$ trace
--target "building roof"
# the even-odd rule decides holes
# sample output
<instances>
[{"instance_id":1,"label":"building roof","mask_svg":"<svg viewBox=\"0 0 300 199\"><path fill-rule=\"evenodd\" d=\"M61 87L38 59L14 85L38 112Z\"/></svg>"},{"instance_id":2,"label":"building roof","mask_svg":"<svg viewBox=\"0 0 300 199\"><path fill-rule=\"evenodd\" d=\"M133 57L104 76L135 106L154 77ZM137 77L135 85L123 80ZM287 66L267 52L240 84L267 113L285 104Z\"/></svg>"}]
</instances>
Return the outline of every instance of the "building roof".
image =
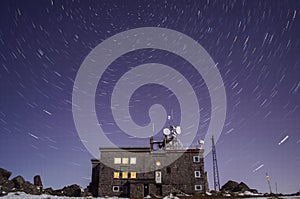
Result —
<instances>
[{"instance_id":1,"label":"building roof","mask_svg":"<svg viewBox=\"0 0 300 199\"><path fill-rule=\"evenodd\" d=\"M164 150L157 150L151 151L149 147L125 147L121 148L107 147L101 147L99 148L100 152L116 152L120 151L137 152L144 152L159 153L163 153L168 152L172 153L173 152L177 153L192 152L192 153L199 152L204 152L204 149L195 148L189 149L182 149L170 150L172 149Z\"/></svg>"}]
</instances>

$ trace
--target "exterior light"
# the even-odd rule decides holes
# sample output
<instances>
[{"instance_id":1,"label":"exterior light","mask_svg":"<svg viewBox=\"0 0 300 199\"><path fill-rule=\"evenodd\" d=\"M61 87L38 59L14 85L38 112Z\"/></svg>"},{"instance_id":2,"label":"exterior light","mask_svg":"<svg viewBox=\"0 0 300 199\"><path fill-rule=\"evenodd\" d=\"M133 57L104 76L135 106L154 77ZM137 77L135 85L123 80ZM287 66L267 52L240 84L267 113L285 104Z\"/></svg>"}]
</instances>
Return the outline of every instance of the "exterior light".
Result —
<instances>
[{"instance_id":1,"label":"exterior light","mask_svg":"<svg viewBox=\"0 0 300 199\"><path fill-rule=\"evenodd\" d=\"M160 166L161 165L160 161L156 161L156 166Z\"/></svg>"}]
</instances>

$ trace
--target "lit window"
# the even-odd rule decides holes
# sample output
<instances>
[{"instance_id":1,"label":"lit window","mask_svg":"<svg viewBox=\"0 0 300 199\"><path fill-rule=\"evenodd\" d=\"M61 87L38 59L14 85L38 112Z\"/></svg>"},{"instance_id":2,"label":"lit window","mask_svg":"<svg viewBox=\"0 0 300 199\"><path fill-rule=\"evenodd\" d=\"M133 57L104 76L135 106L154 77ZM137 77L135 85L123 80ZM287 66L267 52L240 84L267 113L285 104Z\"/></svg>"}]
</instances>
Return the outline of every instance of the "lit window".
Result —
<instances>
[{"instance_id":1,"label":"lit window","mask_svg":"<svg viewBox=\"0 0 300 199\"><path fill-rule=\"evenodd\" d=\"M120 172L114 172L114 178L117 179L120 177Z\"/></svg>"},{"instance_id":2,"label":"lit window","mask_svg":"<svg viewBox=\"0 0 300 199\"><path fill-rule=\"evenodd\" d=\"M114 158L114 164L121 164L121 158Z\"/></svg>"},{"instance_id":3,"label":"lit window","mask_svg":"<svg viewBox=\"0 0 300 199\"><path fill-rule=\"evenodd\" d=\"M119 186L113 186L113 192L119 192Z\"/></svg>"},{"instance_id":4,"label":"lit window","mask_svg":"<svg viewBox=\"0 0 300 199\"><path fill-rule=\"evenodd\" d=\"M199 163L200 161L200 160L199 156L194 156L193 159L194 163Z\"/></svg>"},{"instance_id":5,"label":"lit window","mask_svg":"<svg viewBox=\"0 0 300 199\"><path fill-rule=\"evenodd\" d=\"M129 162L129 158L122 158L122 164L128 164Z\"/></svg>"},{"instance_id":6,"label":"lit window","mask_svg":"<svg viewBox=\"0 0 300 199\"><path fill-rule=\"evenodd\" d=\"M136 172L131 172L130 174L130 178L135 179L136 177Z\"/></svg>"},{"instance_id":7,"label":"lit window","mask_svg":"<svg viewBox=\"0 0 300 199\"><path fill-rule=\"evenodd\" d=\"M122 172L122 177L123 179L127 179L128 177L128 172Z\"/></svg>"},{"instance_id":8,"label":"lit window","mask_svg":"<svg viewBox=\"0 0 300 199\"><path fill-rule=\"evenodd\" d=\"M136 164L136 157L131 157L130 160L130 164Z\"/></svg>"},{"instance_id":9,"label":"lit window","mask_svg":"<svg viewBox=\"0 0 300 199\"><path fill-rule=\"evenodd\" d=\"M196 178L200 178L201 176L201 175L200 171L195 171L195 176Z\"/></svg>"},{"instance_id":10,"label":"lit window","mask_svg":"<svg viewBox=\"0 0 300 199\"><path fill-rule=\"evenodd\" d=\"M202 186L200 185L195 185L195 190L198 191L202 190Z\"/></svg>"}]
</instances>

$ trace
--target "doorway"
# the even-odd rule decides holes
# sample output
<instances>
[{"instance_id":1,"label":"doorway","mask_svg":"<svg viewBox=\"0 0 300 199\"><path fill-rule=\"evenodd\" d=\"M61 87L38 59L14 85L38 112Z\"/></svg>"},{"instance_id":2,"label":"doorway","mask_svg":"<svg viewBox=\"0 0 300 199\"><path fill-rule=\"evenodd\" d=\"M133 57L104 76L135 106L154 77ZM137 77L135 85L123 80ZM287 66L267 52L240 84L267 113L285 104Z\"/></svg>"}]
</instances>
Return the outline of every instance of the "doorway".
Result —
<instances>
[{"instance_id":1,"label":"doorway","mask_svg":"<svg viewBox=\"0 0 300 199\"><path fill-rule=\"evenodd\" d=\"M127 181L123 186L122 193L122 197L130 197L130 183Z\"/></svg>"},{"instance_id":2,"label":"doorway","mask_svg":"<svg viewBox=\"0 0 300 199\"><path fill-rule=\"evenodd\" d=\"M148 196L149 194L149 184L144 184L144 197Z\"/></svg>"},{"instance_id":3,"label":"doorway","mask_svg":"<svg viewBox=\"0 0 300 199\"><path fill-rule=\"evenodd\" d=\"M162 185L160 184L156 184L156 194L157 196L161 196L162 194Z\"/></svg>"}]
</instances>

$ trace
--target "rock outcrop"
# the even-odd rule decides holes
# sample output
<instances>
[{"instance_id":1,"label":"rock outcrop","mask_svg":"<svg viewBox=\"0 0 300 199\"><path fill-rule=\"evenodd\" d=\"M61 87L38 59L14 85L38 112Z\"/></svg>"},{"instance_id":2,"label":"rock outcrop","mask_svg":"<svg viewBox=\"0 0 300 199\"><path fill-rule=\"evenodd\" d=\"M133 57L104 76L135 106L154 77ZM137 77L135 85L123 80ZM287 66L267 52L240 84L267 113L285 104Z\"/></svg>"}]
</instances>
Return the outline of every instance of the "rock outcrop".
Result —
<instances>
[{"instance_id":1,"label":"rock outcrop","mask_svg":"<svg viewBox=\"0 0 300 199\"><path fill-rule=\"evenodd\" d=\"M18 192L18 191L33 195L39 195L43 193L50 195L58 196L79 197L83 196L84 197L91 196L91 193L88 192L88 189L82 189L79 185L75 184L69 186L65 186L64 188L56 190L54 190L51 188L47 188L43 190L43 186L41 178L41 176L37 175L33 177L34 184L33 184L28 181L27 181L21 176L20 175L15 177L11 180L9 180L10 176L11 176L11 172L6 170L2 168L0 168L0 196L2 196L6 195L10 192Z\"/></svg>"},{"instance_id":2,"label":"rock outcrop","mask_svg":"<svg viewBox=\"0 0 300 199\"><path fill-rule=\"evenodd\" d=\"M11 172L6 170L2 168L0 168L0 196L6 195L10 192L21 191L27 193L27 194L38 195L42 193L42 190L28 181L27 181L21 176L14 177L12 180L9 180L10 176L11 176Z\"/></svg>"},{"instance_id":3,"label":"rock outcrop","mask_svg":"<svg viewBox=\"0 0 300 199\"><path fill-rule=\"evenodd\" d=\"M237 192L240 193L246 192L246 191L254 193L258 193L257 190L253 189L250 189L249 186L248 186L243 182L239 183L231 180L230 179L227 183L222 186L221 191L233 193Z\"/></svg>"},{"instance_id":4,"label":"rock outcrop","mask_svg":"<svg viewBox=\"0 0 300 199\"><path fill-rule=\"evenodd\" d=\"M11 181L9 179L11 175L11 172L8 171L2 168L0 168L0 196L6 195L7 193L12 191L14 188L14 183Z\"/></svg>"},{"instance_id":5,"label":"rock outcrop","mask_svg":"<svg viewBox=\"0 0 300 199\"><path fill-rule=\"evenodd\" d=\"M40 189L44 188L43 187L42 180L41 181L41 176L40 175L36 175L35 177L34 175L34 185Z\"/></svg>"},{"instance_id":6,"label":"rock outcrop","mask_svg":"<svg viewBox=\"0 0 300 199\"><path fill-rule=\"evenodd\" d=\"M62 193L64 196L68 196L79 197L81 196L81 191L82 193L81 187L79 185L73 184L74 185L67 186L62 189Z\"/></svg>"}]
</instances>

